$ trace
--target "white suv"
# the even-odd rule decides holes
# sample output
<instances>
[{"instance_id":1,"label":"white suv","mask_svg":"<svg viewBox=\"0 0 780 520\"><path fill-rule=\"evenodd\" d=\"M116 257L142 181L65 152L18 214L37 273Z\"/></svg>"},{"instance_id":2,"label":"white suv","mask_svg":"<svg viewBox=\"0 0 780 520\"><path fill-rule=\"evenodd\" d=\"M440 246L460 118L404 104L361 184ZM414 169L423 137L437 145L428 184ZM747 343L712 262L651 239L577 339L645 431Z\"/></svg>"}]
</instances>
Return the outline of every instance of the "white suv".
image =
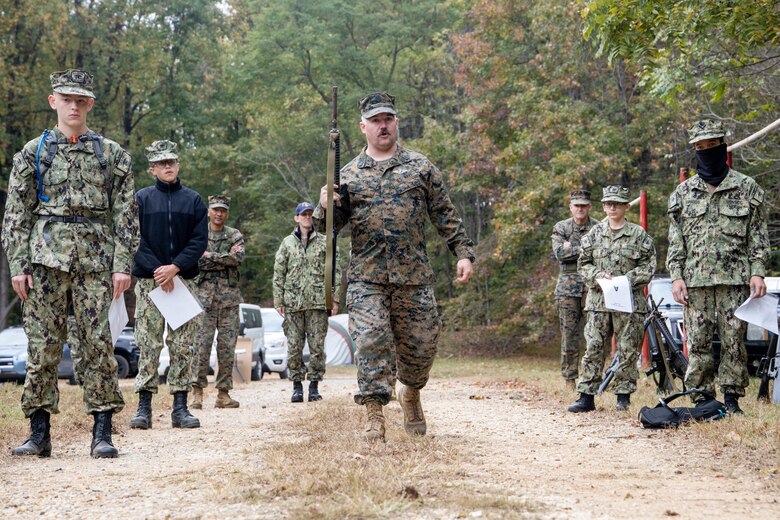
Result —
<instances>
[{"instance_id":1,"label":"white suv","mask_svg":"<svg viewBox=\"0 0 780 520\"><path fill-rule=\"evenodd\" d=\"M260 374L275 372L279 374L280 378L285 379L290 375L287 367L288 359L287 340L282 327L284 318L273 308L261 308L265 336L264 341L264 350L262 360L262 370Z\"/></svg>"}]
</instances>

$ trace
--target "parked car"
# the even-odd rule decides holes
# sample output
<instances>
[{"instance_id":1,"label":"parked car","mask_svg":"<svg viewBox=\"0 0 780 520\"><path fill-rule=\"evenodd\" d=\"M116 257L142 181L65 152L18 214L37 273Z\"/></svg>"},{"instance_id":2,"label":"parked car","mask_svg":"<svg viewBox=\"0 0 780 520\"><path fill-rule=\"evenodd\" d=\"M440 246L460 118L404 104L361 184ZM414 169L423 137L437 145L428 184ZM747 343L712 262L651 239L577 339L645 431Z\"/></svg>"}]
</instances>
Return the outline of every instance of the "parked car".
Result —
<instances>
[{"instance_id":1,"label":"parked car","mask_svg":"<svg viewBox=\"0 0 780 520\"><path fill-rule=\"evenodd\" d=\"M264 334L262 314L259 306L242 302L239 306L239 336L252 339L252 360L251 379L254 381L262 378L262 351L264 347ZM170 364L170 356L168 348L164 340L164 346L161 352L158 373L161 383L166 383ZM213 376L216 363L216 344L219 331L217 329L213 339L208 374Z\"/></svg>"},{"instance_id":2,"label":"parked car","mask_svg":"<svg viewBox=\"0 0 780 520\"><path fill-rule=\"evenodd\" d=\"M135 341L133 327L125 327L118 338L114 348L114 353L118 366L117 375L119 379L124 378L135 377L138 372L138 363L140 355L140 350Z\"/></svg>"},{"instance_id":3,"label":"parked car","mask_svg":"<svg viewBox=\"0 0 780 520\"><path fill-rule=\"evenodd\" d=\"M262 308L261 310L264 327L264 347L261 354L261 370L259 374L260 378L266 373L274 372L279 374L280 378L285 379L289 376L289 371L287 365L288 359L287 340L282 327L283 322L283 318L274 308Z\"/></svg>"},{"instance_id":4,"label":"parked car","mask_svg":"<svg viewBox=\"0 0 780 520\"><path fill-rule=\"evenodd\" d=\"M24 382L26 375L26 368L28 339L22 326L13 326L0 332L0 381L15 381L20 383ZM72 360L69 346L65 342L61 360L58 366L58 378L68 379L75 383Z\"/></svg>"},{"instance_id":5,"label":"parked car","mask_svg":"<svg viewBox=\"0 0 780 520\"><path fill-rule=\"evenodd\" d=\"M677 303L672 296L672 281L668 275L660 274L654 276L649 285L649 293L657 304L675 341L679 347L683 348L685 335L683 317L683 306ZM750 374L755 374L761 359L766 353L769 339L768 331L752 324L748 324L745 339L748 362L748 369ZM780 297L780 277L766 277L767 292ZM713 339L713 346L716 368L720 360L720 340L716 330ZM780 316L780 307L778 311Z\"/></svg>"},{"instance_id":6,"label":"parked car","mask_svg":"<svg viewBox=\"0 0 780 520\"><path fill-rule=\"evenodd\" d=\"M251 380L256 381L262 378L263 353L265 346L265 341L264 324L262 310L259 306L242 302L240 306L240 336L252 339L252 359Z\"/></svg>"}]
</instances>

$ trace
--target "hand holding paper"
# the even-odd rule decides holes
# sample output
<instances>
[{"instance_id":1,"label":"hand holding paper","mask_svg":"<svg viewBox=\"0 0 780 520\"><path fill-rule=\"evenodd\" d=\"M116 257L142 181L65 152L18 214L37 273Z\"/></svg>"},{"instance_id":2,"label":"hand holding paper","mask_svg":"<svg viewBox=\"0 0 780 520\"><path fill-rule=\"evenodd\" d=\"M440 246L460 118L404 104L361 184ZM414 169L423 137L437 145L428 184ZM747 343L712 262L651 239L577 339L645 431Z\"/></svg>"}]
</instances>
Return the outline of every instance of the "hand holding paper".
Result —
<instances>
[{"instance_id":1,"label":"hand holding paper","mask_svg":"<svg viewBox=\"0 0 780 520\"><path fill-rule=\"evenodd\" d=\"M196 316L200 314L203 310L199 302L190 292L186 286L177 275L173 279L174 286L172 291L168 292L164 291L162 287L158 287L149 292L149 297L166 320L171 328L175 330Z\"/></svg>"},{"instance_id":2,"label":"hand holding paper","mask_svg":"<svg viewBox=\"0 0 780 520\"><path fill-rule=\"evenodd\" d=\"M595 280L600 284L604 297L604 304L607 309L622 312L630 313L634 312L634 305L631 284L626 276L618 276L608 279L600 278Z\"/></svg>"},{"instance_id":3,"label":"hand holding paper","mask_svg":"<svg viewBox=\"0 0 780 520\"><path fill-rule=\"evenodd\" d=\"M752 293L747 299L735 312L735 316L744 321L759 326L776 334L780 334L778 330L778 316L777 312L778 298L770 294L758 298Z\"/></svg>"}]
</instances>

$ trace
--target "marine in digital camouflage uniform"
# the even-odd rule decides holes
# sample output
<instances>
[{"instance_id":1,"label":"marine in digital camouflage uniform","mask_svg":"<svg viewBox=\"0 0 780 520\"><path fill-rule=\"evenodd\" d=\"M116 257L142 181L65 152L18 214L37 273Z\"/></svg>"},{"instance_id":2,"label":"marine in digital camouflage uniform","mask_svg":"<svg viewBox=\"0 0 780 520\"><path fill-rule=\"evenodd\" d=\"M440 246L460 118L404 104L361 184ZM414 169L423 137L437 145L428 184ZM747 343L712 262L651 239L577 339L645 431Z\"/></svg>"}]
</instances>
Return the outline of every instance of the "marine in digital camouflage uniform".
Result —
<instances>
[{"instance_id":1,"label":"marine in digital camouflage uniform","mask_svg":"<svg viewBox=\"0 0 780 520\"><path fill-rule=\"evenodd\" d=\"M239 230L225 225L229 212L230 198L224 195L211 195L209 199L209 223L208 246L198 262L200 273L196 279L197 287L196 291L204 310L199 330L196 336L196 348L192 364L194 382L192 408L202 408L203 391L208 385L207 375L214 336L218 330L216 347L217 351L218 371L215 383L218 393L215 408L239 408L239 402L231 398L229 392L233 387L233 369L235 361L235 349L240 327L239 306L242 301L239 267L243 261L245 253L243 236Z\"/></svg>"},{"instance_id":2,"label":"marine in digital camouflage uniform","mask_svg":"<svg viewBox=\"0 0 780 520\"><path fill-rule=\"evenodd\" d=\"M149 171L156 179L155 183L138 191L136 198L138 207L142 241L136 253L133 273L138 279L136 286L135 331L136 341L140 349L139 368L135 383L135 391L140 395L137 413L130 421L131 428L148 429L152 427L152 397L158 390L158 368L164 333L168 329L166 342L170 356L170 365L167 378L169 391L174 397L171 419L173 428L199 428L201 422L190 413L187 404L188 394L192 386L192 372L191 367L195 336L200 324L200 317L195 317L175 330L171 329L149 296L150 292L159 287L167 293L174 289L174 279L178 276L184 286L194 293L194 280L199 274L198 263L208 244L208 219L206 206L198 193L182 184L179 175L180 165L176 151L178 145L168 140L159 140L146 147L145 152L149 162Z\"/></svg>"},{"instance_id":3,"label":"marine in digital camouflage uniform","mask_svg":"<svg viewBox=\"0 0 780 520\"><path fill-rule=\"evenodd\" d=\"M656 253L653 239L640 226L626 221L625 214L629 206L629 189L621 186L613 185L604 187L602 201L608 220L595 225L581 241L582 251L578 261L578 270L589 289L585 309L588 314L585 330L586 348L582 361L577 390L581 397L568 409L572 412L587 412L595 409L594 397L601 382L606 357L611 350L611 339L614 333L619 364L613 380L613 390L617 397L617 410L628 410L630 403L630 394L635 393L638 374L637 364L643 337L643 323L647 308L643 288L650 280L656 269ZM634 312L628 313L609 310L605 307L603 293L596 279L610 278L625 275L631 284Z\"/></svg>"},{"instance_id":4,"label":"marine in digital camouflage uniform","mask_svg":"<svg viewBox=\"0 0 780 520\"><path fill-rule=\"evenodd\" d=\"M116 143L89 130L85 119L94 105L93 76L86 71L70 69L51 74L50 81L53 92L48 103L57 113L57 127L28 143L14 157L3 224L2 243L8 257L13 286L22 301L22 316L29 341L26 379L21 401L22 409L31 422L32 435L22 446L13 450L14 455L51 455L50 414L58 412L57 368L67 334L67 293L72 292L77 327L84 332L80 348L85 411L95 417L91 454L95 458L116 457L118 453L111 440L111 414L121 411L124 404L117 382L117 365L114 357L108 321L108 311L112 298L119 298L129 286L132 257L139 240L130 155Z\"/></svg>"},{"instance_id":5,"label":"marine in digital camouflage uniform","mask_svg":"<svg viewBox=\"0 0 780 520\"><path fill-rule=\"evenodd\" d=\"M296 206L295 215L296 228L282 242L275 256L273 283L274 306L284 318L283 326L288 343L288 367L293 385L292 402L303 402L302 380L309 378L308 401L321 401L318 384L323 378L326 370L325 339L328 329L328 313L325 303L325 287L326 237L313 229L312 214L314 207L308 203L300 203ZM333 288L333 314L337 314L341 275L337 264L336 283ZM308 337L310 356L308 367L303 363L303 350Z\"/></svg>"},{"instance_id":6,"label":"marine in digital camouflage uniform","mask_svg":"<svg viewBox=\"0 0 780 520\"><path fill-rule=\"evenodd\" d=\"M570 193L570 202L569 207L572 217L555 224L552 235L552 247L553 253L560 266L554 295L559 318L561 333L561 376L573 390L578 374L578 366L581 347L584 341L583 332L585 322L584 307L587 290L577 269L577 260L581 251L580 240L598 221L588 216L591 209L590 194L589 190L575 190Z\"/></svg>"},{"instance_id":7,"label":"marine in digital camouflage uniform","mask_svg":"<svg viewBox=\"0 0 780 520\"><path fill-rule=\"evenodd\" d=\"M372 93L358 102L362 114L360 127L368 142L362 153L341 169L341 194L335 197L334 226L338 229L350 223L352 249L348 277L347 304L350 316L350 332L357 345L358 390L354 401L366 406L369 424L364 437L369 440L383 440L385 429L382 407L391 398L392 364L396 362L398 380L402 384L397 396L404 413L405 430L411 434L425 434L426 424L420 400L420 391L426 384L435 355L441 324L433 291L434 274L429 261L425 243L425 223L430 220L458 260L456 283L466 283L473 274L474 249L460 218L447 193L442 174L426 157L398 144L398 121L393 97L385 93ZM323 187L314 215L316 230L324 230L328 187Z\"/></svg>"},{"instance_id":8,"label":"marine in digital camouflage uniform","mask_svg":"<svg viewBox=\"0 0 780 520\"><path fill-rule=\"evenodd\" d=\"M764 191L755 180L729 168L726 162L725 132L721 123L713 120L701 120L688 129L690 142L696 149L697 174L678 186L669 198L669 247L666 264L673 282L674 299L684 305L684 323L688 340L689 364L685 379L686 388L698 388L715 396L715 378L712 339L716 326L721 339L720 362L717 378L727 409L733 413L741 413L738 402L748 384L747 357L744 341L746 324L734 316L734 312L747 298L751 291L758 297L765 295L765 266L770 252Z\"/></svg>"}]
</instances>

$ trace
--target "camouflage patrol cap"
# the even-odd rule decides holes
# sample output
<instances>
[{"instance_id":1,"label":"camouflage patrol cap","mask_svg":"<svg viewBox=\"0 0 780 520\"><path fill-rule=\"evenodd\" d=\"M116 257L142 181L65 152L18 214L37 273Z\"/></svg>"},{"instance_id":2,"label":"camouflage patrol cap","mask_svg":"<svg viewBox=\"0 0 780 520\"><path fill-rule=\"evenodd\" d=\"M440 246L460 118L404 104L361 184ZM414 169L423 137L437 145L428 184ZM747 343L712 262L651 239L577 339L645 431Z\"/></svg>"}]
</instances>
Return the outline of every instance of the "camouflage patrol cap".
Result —
<instances>
[{"instance_id":1,"label":"camouflage patrol cap","mask_svg":"<svg viewBox=\"0 0 780 520\"><path fill-rule=\"evenodd\" d=\"M222 208L226 210L229 210L230 197L223 195L213 195L208 197L209 208L211 209L218 208Z\"/></svg>"},{"instance_id":2,"label":"camouflage patrol cap","mask_svg":"<svg viewBox=\"0 0 780 520\"><path fill-rule=\"evenodd\" d=\"M603 188L603 196L600 202L613 202L628 203L630 202L629 198L630 194L629 188L618 185L608 185Z\"/></svg>"},{"instance_id":3,"label":"camouflage patrol cap","mask_svg":"<svg viewBox=\"0 0 780 520\"><path fill-rule=\"evenodd\" d=\"M385 92L376 92L367 95L359 101L359 108L361 112L361 116L366 119L373 117L378 114L383 113L388 113L393 115L397 115L394 104L395 97Z\"/></svg>"},{"instance_id":4,"label":"camouflage patrol cap","mask_svg":"<svg viewBox=\"0 0 780 520\"><path fill-rule=\"evenodd\" d=\"M687 130L689 138L689 144L693 144L701 140L717 138L723 138L726 134L722 122L709 119L705 119L696 122L692 127Z\"/></svg>"},{"instance_id":5,"label":"camouflage patrol cap","mask_svg":"<svg viewBox=\"0 0 780 520\"><path fill-rule=\"evenodd\" d=\"M176 153L177 144L167 140L159 140L153 142L151 145L145 148L145 153L150 163L173 159L178 161L178 157Z\"/></svg>"},{"instance_id":6,"label":"camouflage patrol cap","mask_svg":"<svg viewBox=\"0 0 780 520\"><path fill-rule=\"evenodd\" d=\"M591 194L589 190L572 190L569 196L570 200L570 204L579 205L587 205L591 204L590 198Z\"/></svg>"},{"instance_id":7,"label":"camouflage patrol cap","mask_svg":"<svg viewBox=\"0 0 780 520\"><path fill-rule=\"evenodd\" d=\"M50 76L50 81L53 91L62 94L67 94L85 96L95 99L95 95L92 91L93 88L94 76L87 71L76 69L68 69L64 71L53 72Z\"/></svg>"}]
</instances>

